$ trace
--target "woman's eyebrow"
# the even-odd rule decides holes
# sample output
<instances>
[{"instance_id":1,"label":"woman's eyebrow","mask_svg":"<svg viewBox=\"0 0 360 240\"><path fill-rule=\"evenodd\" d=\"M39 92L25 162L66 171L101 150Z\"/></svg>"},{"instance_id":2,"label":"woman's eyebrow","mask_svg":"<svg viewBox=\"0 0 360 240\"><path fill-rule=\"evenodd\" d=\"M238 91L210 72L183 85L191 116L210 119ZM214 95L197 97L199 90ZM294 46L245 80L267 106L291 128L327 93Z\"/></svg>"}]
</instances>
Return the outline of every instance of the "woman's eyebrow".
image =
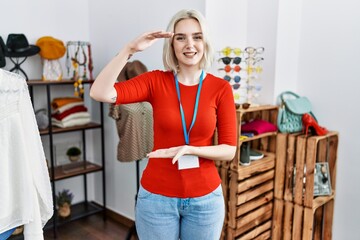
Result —
<instances>
[{"instance_id":1,"label":"woman's eyebrow","mask_svg":"<svg viewBox=\"0 0 360 240\"><path fill-rule=\"evenodd\" d=\"M177 35L183 36L187 34L184 33L174 33L174 36L179 36ZM193 33L190 35L201 35L204 33L200 32L195 32L197 33Z\"/></svg>"}]
</instances>

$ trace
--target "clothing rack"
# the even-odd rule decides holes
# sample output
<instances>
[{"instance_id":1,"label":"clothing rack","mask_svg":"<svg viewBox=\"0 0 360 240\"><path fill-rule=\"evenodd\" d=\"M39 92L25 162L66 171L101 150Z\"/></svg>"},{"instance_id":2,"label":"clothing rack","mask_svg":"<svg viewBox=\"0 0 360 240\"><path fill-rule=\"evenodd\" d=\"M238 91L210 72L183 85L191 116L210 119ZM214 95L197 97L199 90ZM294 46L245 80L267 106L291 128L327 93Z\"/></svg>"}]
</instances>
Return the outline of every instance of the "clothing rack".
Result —
<instances>
[{"instance_id":1,"label":"clothing rack","mask_svg":"<svg viewBox=\"0 0 360 240\"><path fill-rule=\"evenodd\" d=\"M137 194L139 190L140 184L140 168L139 164L141 160L137 160L136 163L136 179L137 189L135 197L135 203L136 205L137 198ZM135 222L132 227L129 230L125 239L128 240L130 240L133 235L136 234L136 227Z\"/></svg>"}]
</instances>

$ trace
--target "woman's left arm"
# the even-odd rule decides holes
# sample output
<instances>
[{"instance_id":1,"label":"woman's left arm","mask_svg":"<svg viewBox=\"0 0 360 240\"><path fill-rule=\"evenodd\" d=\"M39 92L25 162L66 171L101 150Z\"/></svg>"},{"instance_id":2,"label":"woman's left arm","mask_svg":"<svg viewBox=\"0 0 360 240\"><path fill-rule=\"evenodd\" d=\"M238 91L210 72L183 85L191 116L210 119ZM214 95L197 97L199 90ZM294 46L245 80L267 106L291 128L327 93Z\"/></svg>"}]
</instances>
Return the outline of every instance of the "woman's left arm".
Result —
<instances>
[{"instance_id":1,"label":"woman's left arm","mask_svg":"<svg viewBox=\"0 0 360 240\"><path fill-rule=\"evenodd\" d=\"M199 147L187 145L169 148L167 149L159 149L148 154L147 156L151 158L173 158L172 161L173 165L182 155L195 155L199 157L208 159L213 160L228 161L232 160L235 155L236 150L236 146L232 146L225 144L218 145L210 146L205 146Z\"/></svg>"}]
</instances>

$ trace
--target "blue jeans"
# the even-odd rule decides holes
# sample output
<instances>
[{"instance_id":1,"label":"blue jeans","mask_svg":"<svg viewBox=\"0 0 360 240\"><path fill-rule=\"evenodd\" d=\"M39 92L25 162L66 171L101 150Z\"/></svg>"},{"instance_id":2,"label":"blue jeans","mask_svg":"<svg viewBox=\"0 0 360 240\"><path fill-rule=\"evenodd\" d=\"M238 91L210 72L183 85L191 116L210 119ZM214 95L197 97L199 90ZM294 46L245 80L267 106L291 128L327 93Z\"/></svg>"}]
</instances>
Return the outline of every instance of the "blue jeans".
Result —
<instances>
[{"instance_id":1,"label":"blue jeans","mask_svg":"<svg viewBox=\"0 0 360 240\"><path fill-rule=\"evenodd\" d=\"M178 240L179 238L182 240L219 240L223 225L225 213L225 207L221 184L217 189L205 196L193 198L181 198L167 197L160 195L151 193L140 186L136 205L135 218L137 234L140 240Z\"/></svg>"},{"instance_id":2,"label":"blue jeans","mask_svg":"<svg viewBox=\"0 0 360 240\"><path fill-rule=\"evenodd\" d=\"M8 239L15 230L17 228L13 228L13 229L8 230L2 233L0 233L0 240L4 240Z\"/></svg>"}]
</instances>

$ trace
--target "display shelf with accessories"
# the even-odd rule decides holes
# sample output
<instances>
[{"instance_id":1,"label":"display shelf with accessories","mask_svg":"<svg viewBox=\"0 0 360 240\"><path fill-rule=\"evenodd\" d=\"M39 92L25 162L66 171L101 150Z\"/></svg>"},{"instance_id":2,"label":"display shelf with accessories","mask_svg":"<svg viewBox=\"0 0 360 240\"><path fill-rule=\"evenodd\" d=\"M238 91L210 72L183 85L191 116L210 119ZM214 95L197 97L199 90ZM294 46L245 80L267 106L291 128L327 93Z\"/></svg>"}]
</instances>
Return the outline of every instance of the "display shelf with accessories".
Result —
<instances>
[{"instance_id":1,"label":"display shelf with accessories","mask_svg":"<svg viewBox=\"0 0 360 240\"><path fill-rule=\"evenodd\" d=\"M244 106L240 105L236 110L237 122L237 148L235 156L231 162L215 162L221 177L227 213L221 239L254 239L258 237L260 239L271 239L271 221L273 210L274 186L276 157L276 138L277 132L276 123L278 111L278 107L273 105L249 106Z\"/></svg>"},{"instance_id":2,"label":"display shelf with accessories","mask_svg":"<svg viewBox=\"0 0 360 240\"><path fill-rule=\"evenodd\" d=\"M262 87L261 81L261 77L263 70L263 62L264 58L262 56L265 50L265 47L256 47L234 48L228 46L217 52L219 53L218 63L221 65L218 69L219 74L223 75L223 79L230 83L233 91L234 100L237 104L250 103L254 106L259 106L257 99L259 98Z\"/></svg>"},{"instance_id":3,"label":"display shelf with accessories","mask_svg":"<svg viewBox=\"0 0 360 240\"><path fill-rule=\"evenodd\" d=\"M246 108L241 107L236 111L237 117L237 123L238 143L236 155L230 164L230 172L228 202L228 214L227 239L243 238L246 239L253 239L257 237L271 236L271 221L273 209L274 184L276 157L275 159L277 130L276 123L278 111L278 106L268 105L252 106Z\"/></svg>"},{"instance_id":4,"label":"display shelf with accessories","mask_svg":"<svg viewBox=\"0 0 360 240\"><path fill-rule=\"evenodd\" d=\"M56 199L56 182L65 179L81 176L83 177L84 201L71 205L71 215L66 218L59 218L55 204L54 207L55 211L52 219L47 224L45 228L53 228L54 237L56 238L56 230L57 226L97 213L102 212L105 220L106 199L105 178L105 165L103 113L103 103L99 103L99 112L100 118L99 122L90 121L90 113L87 112L87 108L81 104L73 104L72 109L77 108L82 113L76 113L81 119L81 121L74 121L70 123L76 122L76 124L69 124L71 121L62 121L64 116L60 114L69 111L73 111L67 107L55 113L53 108L54 104L54 100L51 95L60 86L67 88L72 87L77 88L72 80L65 80L55 81L31 80L27 81L30 91L34 88L46 88L46 102L48 118L50 123L46 128L40 130L40 135L47 138L42 140L48 143L48 155L48 163L49 171L53 192L53 199ZM80 132L81 137L77 145L81 151L80 159L74 162L68 160L68 164L59 164L56 160L57 157L55 139L58 140L70 132ZM88 190L87 175L96 172L101 173L102 177L102 205L88 200ZM87 156L87 148L91 139L91 134L86 134L89 130L100 136L101 142L96 148L97 153L95 157L101 159L94 159L90 161ZM81 84L85 85L93 83L93 80L83 80ZM65 149L65 152L63 157L67 158ZM38 96L32 98L33 102ZM83 97L89 96L84 93Z\"/></svg>"},{"instance_id":5,"label":"display shelf with accessories","mask_svg":"<svg viewBox=\"0 0 360 240\"><path fill-rule=\"evenodd\" d=\"M272 233L275 239L287 239L291 238L298 239L332 239L332 224L334 209L334 202L336 186L336 168L338 141L338 133L334 131L330 131L326 134L321 136L308 136L300 133L294 134L288 134L280 133L277 137L277 144L283 146L278 148L276 154L277 162L275 182L275 198L274 205L273 226Z\"/></svg>"}]
</instances>

